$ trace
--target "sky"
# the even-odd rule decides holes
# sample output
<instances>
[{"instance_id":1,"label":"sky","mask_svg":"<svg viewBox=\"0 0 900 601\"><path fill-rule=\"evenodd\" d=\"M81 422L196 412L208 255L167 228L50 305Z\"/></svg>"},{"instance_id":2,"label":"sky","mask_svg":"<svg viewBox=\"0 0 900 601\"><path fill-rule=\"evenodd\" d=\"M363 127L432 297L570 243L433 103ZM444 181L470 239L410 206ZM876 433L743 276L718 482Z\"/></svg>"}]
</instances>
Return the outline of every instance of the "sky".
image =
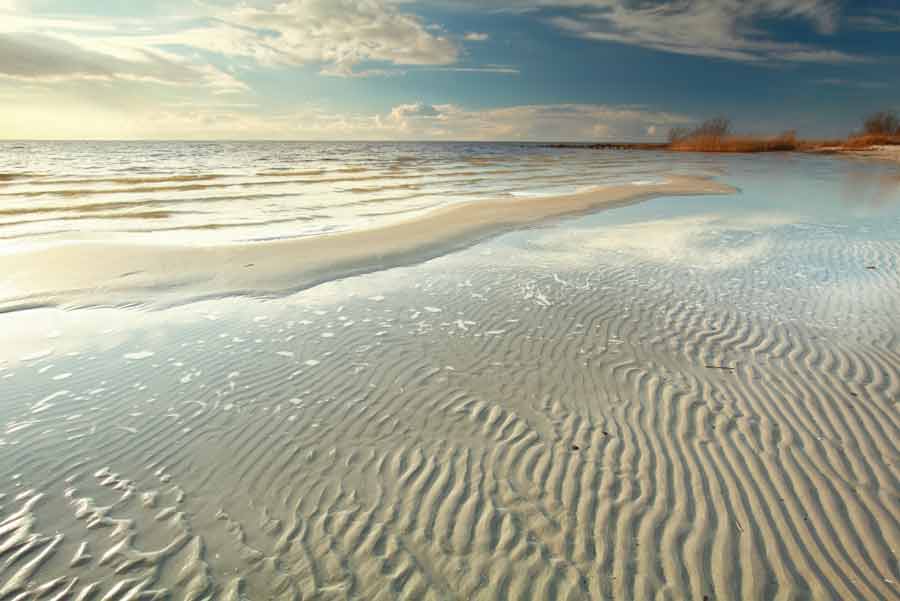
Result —
<instances>
[{"instance_id":1,"label":"sky","mask_svg":"<svg viewBox=\"0 0 900 601\"><path fill-rule=\"evenodd\" d=\"M731 118L737 131L767 135L794 128L805 137L843 136L857 128L868 112L900 109L900 0L119 0L0 0L0 139L215 139L644 141L665 139L670 129L722 115Z\"/></svg>"}]
</instances>

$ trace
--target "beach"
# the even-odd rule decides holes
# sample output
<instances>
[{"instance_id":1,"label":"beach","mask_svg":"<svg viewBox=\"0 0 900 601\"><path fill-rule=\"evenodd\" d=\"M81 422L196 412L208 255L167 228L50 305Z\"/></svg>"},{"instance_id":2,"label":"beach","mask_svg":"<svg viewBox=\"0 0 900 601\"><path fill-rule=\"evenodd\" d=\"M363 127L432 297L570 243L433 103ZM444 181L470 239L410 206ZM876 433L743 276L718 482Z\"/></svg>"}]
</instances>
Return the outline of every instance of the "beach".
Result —
<instances>
[{"instance_id":1,"label":"beach","mask_svg":"<svg viewBox=\"0 0 900 601\"><path fill-rule=\"evenodd\" d=\"M627 599L790 600L896 599L900 574L900 323L900 190L894 163L812 155L717 156L509 145L250 145L206 150L186 145L113 151L147 166L97 164L110 150L79 147L74 165L54 162L52 149L36 147L29 163L2 164L0 242L0 599Z\"/></svg>"},{"instance_id":2,"label":"beach","mask_svg":"<svg viewBox=\"0 0 900 601\"><path fill-rule=\"evenodd\" d=\"M882 160L900 162L900 146L894 145L883 145L881 146L875 146L871 148L847 153L850 156L857 156L865 158Z\"/></svg>"}]
</instances>

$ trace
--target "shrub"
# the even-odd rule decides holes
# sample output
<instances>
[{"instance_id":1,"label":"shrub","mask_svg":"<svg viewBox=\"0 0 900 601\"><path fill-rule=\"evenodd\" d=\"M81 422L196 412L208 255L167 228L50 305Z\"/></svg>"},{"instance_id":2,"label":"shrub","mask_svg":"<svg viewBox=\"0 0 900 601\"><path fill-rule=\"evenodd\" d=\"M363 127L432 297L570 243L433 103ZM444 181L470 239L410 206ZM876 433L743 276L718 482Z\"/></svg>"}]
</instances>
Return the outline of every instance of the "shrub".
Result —
<instances>
[{"instance_id":1,"label":"shrub","mask_svg":"<svg viewBox=\"0 0 900 601\"><path fill-rule=\"evenodd\" d=\"M731 125L730 120L724 117L718 117L708 120L693 129L682 127L672 128L669 133L669 143L674 144L681 143L689 140L694 141L702 139L708 142L712 140L723 138L727 136L731 129Z\"/></svg>"},{"instance_id":2,"label":"shrub","mask_svg":"<svg viewBox=\"0 0 900 601\"><path fill-rule=\"evenodd\" d=\"M865 119L864 126L864 132L866 135L879 136L895 136L900 135L900 119L894 111L882 111L871 115Z\"/></svg>"},{"instance_id":3,"label":"shrub","mask_svg":"<svg viewBox=\"0 0 900 601\"><path fill-rule=\"evenodd\" d=\"M730 120L724 117L718 117L706 121L692 131L689 137L698 137L721 138L729 135L731 128Z\"/></svg>"},{"instance_id":4,"label":"shrub","mask_svg":"<svg viewBox=\"0 0 900 601\"><path fill-rule=\"evenodd\" d=\"M782 151L812 151L823 152L845 150L860 150L882 145L900 145L900 118L895 112L883 111L869 116L864 123L865 133L852 135L844 140L802 140L797 138L796 131L790 130L774 137L736 136L731 133L731 123L727 118L721 117L708 120L692 129L682 127L674 128L670 131L668 149L676 151L705 152L729 152L748 153Z\"/></svg>"},{"instance_id":5,"label":"shrub","mask_svg":"<svg viewBox=\"0 0 900 601\"><path fill-rule=\"evenodd\" d=\"M669 143L675 143L687 138L690 135L691 131L690 129L683 127L675 127L670 130L669 135Z\"/></svg>"}]
</instances>

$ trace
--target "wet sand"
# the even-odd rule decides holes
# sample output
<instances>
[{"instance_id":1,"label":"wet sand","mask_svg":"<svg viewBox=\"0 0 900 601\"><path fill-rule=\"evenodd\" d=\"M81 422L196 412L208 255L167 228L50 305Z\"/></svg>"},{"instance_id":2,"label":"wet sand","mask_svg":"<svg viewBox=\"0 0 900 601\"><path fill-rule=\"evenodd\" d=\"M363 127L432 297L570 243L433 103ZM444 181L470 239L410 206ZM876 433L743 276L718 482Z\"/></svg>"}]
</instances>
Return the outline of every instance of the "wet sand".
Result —
<instances>
[{"instance_id":1,"label":"wet sand","mask_svg":"<svg viewBox=\"0 0 900 601\"><path fill-rule=\"evenodd\" d=\"M847 208L835 182L815 183L806 164L779 174L770 164L750 163L745 172L722 177L742 189L741 195L656 199L497 236L424 262L339 279L269 302L238 296L155 310L46 308L1 315L0 403L0 597L12 599L529 599L892 600L897 598L900 497L900 328L900 250L896 204ZM801 190L810 200L805 210L772 212Z\"/></svg>"},{"instance_id":2,"label":"wet sand","mask_svg":"<svg viewBox=\"0 0 900 601\"><path fill-rule=\"evenodd\" d=\"M876 146L870 149L847 152L845 153L849 156L855 156L874 159L890 161L896 162L900 162L900 146Z\"/></svg>"},{"instance_id":3,"label":"wet sand","mask_svg":"<svg viewBox=\"0 0 900 601\"><path fill-rule=\"evenodd\" d=\"M14 311L29 307L56 306L158 305L182 303L191 300L239 295L264 296L294 292L332 279L426 260L467 246L503 232L556 218L625 205L661 195L728 194L735 189L714 180L699 177L671 176L658 183L650 182L599 187L579 194L529 198L505 198L450 205L391 225L297 239L245 244L221 244L212 246L120 243L93 240L27 245L0 255L0 311Z\"/></svg>"}]
</instances>

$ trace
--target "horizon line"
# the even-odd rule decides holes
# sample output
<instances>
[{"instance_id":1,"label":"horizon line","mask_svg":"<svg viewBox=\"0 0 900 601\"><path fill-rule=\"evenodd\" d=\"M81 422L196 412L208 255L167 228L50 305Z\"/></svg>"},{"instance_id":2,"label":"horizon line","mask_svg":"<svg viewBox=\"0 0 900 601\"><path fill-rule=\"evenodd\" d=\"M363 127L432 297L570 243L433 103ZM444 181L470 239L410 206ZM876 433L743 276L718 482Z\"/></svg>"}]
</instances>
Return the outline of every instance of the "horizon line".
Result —
<instances>
[{"instance_id":1,"label":"horizon line","mask_svg":"<svg viewBox=\"0 0 900 601\"><path fill-rule=\"evenodd\" d=\"M355 139L295 139L245 138L211 138L205 139L179 138L5 138L0 138L0 144L14 143L55 142L181 142L204 143L241 142L296 143L371 143L379 144L396 143L443 143L464 144L564 144L581 145L604 144L666 144L665 140L561 140L470 140L462 139L454 140L412 139L395 140L387 139L377 140Z\"/></svg>"}]
</instances>

